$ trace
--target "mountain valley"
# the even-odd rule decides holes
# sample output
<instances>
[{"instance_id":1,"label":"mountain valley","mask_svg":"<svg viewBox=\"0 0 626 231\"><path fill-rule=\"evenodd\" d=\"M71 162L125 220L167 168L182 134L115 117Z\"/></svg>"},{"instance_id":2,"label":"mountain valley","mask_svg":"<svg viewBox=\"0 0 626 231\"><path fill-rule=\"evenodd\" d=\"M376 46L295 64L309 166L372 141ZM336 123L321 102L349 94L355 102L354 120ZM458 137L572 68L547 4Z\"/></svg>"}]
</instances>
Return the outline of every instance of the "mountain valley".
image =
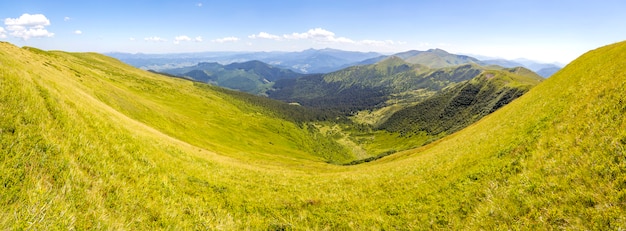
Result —
<instances>
[{"instance_id":1,"label":"mountain valley","mask_svg":"<svg viewBox=\"0 0 626 231\"><path fill-rule=\"evenodd\" d=\"M621 60L626 60L626 42L608 45L584 54L545 80L528 68L490 65L471 57L450 54L442 50L414 51L387 57L372 53L351 53L338 62L323 57L336 67L362 62L325 72L307 68L307 74L286 69L266 60L221 63L197 62L191 67L168 68L179 78L143 70L102 54L47 51L0 42L0 202L0 229L121 229L144 230L166 229L339 230L450 229L454 230L545 229L585 229L618 230L626 228L626 69Z\"/></svg>"}]
</instances>

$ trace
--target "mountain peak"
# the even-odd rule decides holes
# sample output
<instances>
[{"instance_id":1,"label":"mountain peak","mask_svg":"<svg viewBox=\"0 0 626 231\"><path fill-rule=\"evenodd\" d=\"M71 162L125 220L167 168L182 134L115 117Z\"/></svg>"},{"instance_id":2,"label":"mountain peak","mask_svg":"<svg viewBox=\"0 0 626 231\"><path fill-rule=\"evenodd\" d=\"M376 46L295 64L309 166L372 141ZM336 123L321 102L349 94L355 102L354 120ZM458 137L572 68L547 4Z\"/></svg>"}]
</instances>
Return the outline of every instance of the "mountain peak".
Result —
<instances>
[{"instance_id":1,"label":"mountain peak","mask_svg":"<svg viewBox=\"0 0 626 231\"><path fill-rule=\"evenodd\" d=\"M405 60L399 57L394 55L386 58L377 63L377 65L396 66L402 65L404 64L408 64Z\"/></svg>"},{"instance_id":2,"label":"mountain peak","mask_svg":"<svg viewBox=\"0 0 626 231\"><path fill-rule=\"evenodd\" d=\"M400 71L404 71L408 69L415 64L411 64L407 62L403 59L399 57L395 56L390 56L386 58L385 58L378 62L377 62L371 66L377 69L388 71L392 69L395 70L392 72ZM400 67L400 69L396 68ZM392 73L387 73L390 74Z\"/></svg>"},{"instance_id":3,"label":"mountain peak","mask_svg":"<svg viewBox=\"0 0 626 231\"><path fill-rule=\"evenodd\" d=\"M414 64L420 64L428 66L432 68L437 68L453 66L470 63L479 63L480 61L472 57L467 56L463 55L458 55L449 53L444 50L436 48L438 49L430 49L426 51L422 52L406 52L402 54L413 54L412 56L402 57L406 62Z\"/></svg>"},{"instance_id":4,"label":"mountain peak","mask_svg":"<svg viewBox=\"0 0 626 231\"><path fill-rule=\"evenodd\" d=\"M445 54L451 54L446 51L442 49L438 48L433 48L435 49L430 49L426 51L429 52L434 53Z\"/></svg>"}]
</instances>

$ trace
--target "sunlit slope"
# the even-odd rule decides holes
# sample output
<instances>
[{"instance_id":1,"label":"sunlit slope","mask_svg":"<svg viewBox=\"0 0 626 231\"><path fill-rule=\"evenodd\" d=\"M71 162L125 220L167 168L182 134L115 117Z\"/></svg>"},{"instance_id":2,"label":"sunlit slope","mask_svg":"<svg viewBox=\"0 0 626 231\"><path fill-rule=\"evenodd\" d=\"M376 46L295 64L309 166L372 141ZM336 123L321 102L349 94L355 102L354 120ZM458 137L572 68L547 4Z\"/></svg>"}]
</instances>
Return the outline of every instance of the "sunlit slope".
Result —
<instances>
[{"instance_id":1,"label":"sunlit slope","mask_svg":"<svg viewBox=\"0 0 626 231\"><path fill-rule=\"evenodd\" d=\"M441 141L416 151L387 158L385 166L376 167L412 172L401 176L404 180L414 174L426 177L424 187L437 188L435 193L420 196L403 194L405 203L396 205L405 208L404 213L425 213L442 212L437 218L442 227L465 226L487 229L508 229L512 227L587 229L624 229L626 225L626 67L626 43L622 42L594 50L577 59L562 70L515 101L473 125ZM418 204L424 199L435 200L438 206L432 207Z\"/></svg>"},{"instance_id":2,"label":"sunlit slope","mask_svg":"<svg viewBox=\"0 0 626 231\"><path fill-rule=\"evenodd\" d=\"M288 194L289 188L271 189L289 185L300 179L298 172L308 169L319 171L334 168L322 163L314 149L323 145L315 134L290 122L264 115L264 111L252 105L234 105L239 102L215 91L196 88L191 82L162 77L129 67L102 55L42 51L30 48L23 49L0 42L0 198L0 229L126 229L185 228L189 229L251 227L267 227L275 220L263 213L246 216L250 209L270 210L281 203L300 203L305 193ZM254 144L271 139L275 148L269 152L266 146ZM297 170L285 173L282 169L298 163ZM179 97L185 93L183 101L169 101L167 97ZM193 110L211 108L196 117ZM281 126L279 130L268 131L264 126ZM152 100L141 97L153 91ZM190 115L187 121L179 120L182 115ZM279 181L285 174L291 177ZM208 121L217 117L222 121ZM202 106L192 105L198 101Z\"/></svg>"},{"instance_id":3,"label":"sunlit slope","mask_svg":"<svg viewBox=\"0 0 626 231\"><path fill-rule=\"evenodd\" d=\"M259 145L254 148L231 147L233 140L216 138L210 143L195 136L196 126L222 126L235 130L234 120L197 122L195 102L223 110L205 113L218 117L222 111L230 111L229 116L240 117L251 111L262 113L256 106L245 104L235 106L216 92L200 89L185 81L166 79L121 65L113 65L115 61L95 54L73 54L22 49L2 43L0 52L0 228L5 229L122 229L137 230L174 229L328 230L459 229L626 229L626 158L625 154L626 134L625 112L626 88L626 42L591 51L513 102L465 129L422 148L401 153L362 165L343 167L320 163L317 154L302 150L303 145L275 144L277 152ZM242 131L239 140L254 143L254 135ZM188 103L168 99L179 94L189 97ZM187 117L191 125L181 124L178 130L173 123ZM153 87L166 94L146 96ZM260 131L265 137L277 135ZM292 135L300 130L294 125ZM257 121L250 115L250 124Z\"/></svg>"},{"instance_id":4,"label":"sunlit slope","mask_svg":"<svg viewBox=\"0 0 626 231\"><path fill-rule=\"evenodd\" d=\"M30 70L52 84L74 84L65 88L59 88L61 92L81 89L86 93L129 117L144 123L165 133L199 147L244 159L254 155L272 153L278 156L314 159L330 161L347 157L328 140L321 137L316 138L314 133L305 127L279 119L276 112L244 103L209 86L176 79L167 78L130 67L118 61L99 54L87 53L44 52L31 48L26 48L25 57L12 57L18 60L30 60L24 68ZM322 150L311 144L316 142L326 143L331 146L329 150ZM6 52L17 51L14 47Z\"/></svg>"}]
</instances>

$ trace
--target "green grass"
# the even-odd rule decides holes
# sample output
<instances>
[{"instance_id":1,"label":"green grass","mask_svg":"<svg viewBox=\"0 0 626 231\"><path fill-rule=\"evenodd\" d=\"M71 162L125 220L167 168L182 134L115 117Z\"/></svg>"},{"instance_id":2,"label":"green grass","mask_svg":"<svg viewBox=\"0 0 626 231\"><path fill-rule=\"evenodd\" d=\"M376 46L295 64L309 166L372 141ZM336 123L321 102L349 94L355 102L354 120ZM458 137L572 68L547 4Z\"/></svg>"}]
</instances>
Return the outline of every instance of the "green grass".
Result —
<instances>
[{"instance_id":1,"label":"green grass","mask_svg":"<svg viewBox=\"0 0 626 231\"><path fill-rule=\"evenodd\" d=\"M97 98L121 113L157 129L167 134L199 147L214 151L231 154L231 156L251 161L266 158L274 158L278 155L267 156L266 153L280 153L282 157L333 161L337 161L335 157L349 158L345 152L336 145L325 150L319 150L310 143L323 142L332 145L329 140L319 137L315 137L316 133L306 127L275 118L271 111L245 103L225 93L216 91L211 86L177 79L169 79L147 74L143 71L133 69L128 72L128 67L115 60L92 54L69 54L60 52L55 54L71 59L75 55L82 59L76 61L80 66L87 75L95 69L104 73L106 77L103 81L85 80L81 83L92 89L99 89L95 94Z\"/></svg>"},{"instance_id":2,"label":"green grass","mask_svg":"<svg viewBox=\"0 0 626 231\"><path fill-rule=\"evenodd\" d=\"M610 230L626 229L626 91L626 67L621 61L626 59L626 43L614 44L586 54L520 98L465 129L420 148L391 155L376 161L354 166L329 165L317 150L326 150L313 141L319 132L279 118L263 108L247 104L228 95L181 80L171 79L135 69L101 55L52 52L18 48L1 42L0 62L0 229L121 229L138 230L183 229L318 230L529 229L587 229Z\"/></svg>"}]
</instances>

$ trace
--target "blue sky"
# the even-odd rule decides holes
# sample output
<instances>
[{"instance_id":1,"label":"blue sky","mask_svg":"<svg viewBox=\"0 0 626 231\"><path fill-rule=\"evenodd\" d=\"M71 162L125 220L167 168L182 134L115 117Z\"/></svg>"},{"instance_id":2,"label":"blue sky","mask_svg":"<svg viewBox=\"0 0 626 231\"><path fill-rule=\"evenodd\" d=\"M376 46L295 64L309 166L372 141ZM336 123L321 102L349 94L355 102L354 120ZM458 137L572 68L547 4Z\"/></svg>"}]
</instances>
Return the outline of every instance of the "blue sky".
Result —
<instances>
[{"instance_id":1,"label":"blue sky","mask_svg":"<svg viewBox=\"0 0 626 231\"><path fill-rule=\"evenodd\" d=\"M215 0L122 0L84 0L80 1L16 0L0 2L0 39L21 46L32 46L48 50L147 53L166 53L216 51L298 51L310 48L331 48L360 51L393 52L439 48L455 53L474 54L514 59L525 58L546 62L567 63L587 51L611 43L626 40L626 0L591 1L527 0L523 1L501 0L436 1L362 0L271 0L237 1Z\"/></svg>"}]
</instances>

